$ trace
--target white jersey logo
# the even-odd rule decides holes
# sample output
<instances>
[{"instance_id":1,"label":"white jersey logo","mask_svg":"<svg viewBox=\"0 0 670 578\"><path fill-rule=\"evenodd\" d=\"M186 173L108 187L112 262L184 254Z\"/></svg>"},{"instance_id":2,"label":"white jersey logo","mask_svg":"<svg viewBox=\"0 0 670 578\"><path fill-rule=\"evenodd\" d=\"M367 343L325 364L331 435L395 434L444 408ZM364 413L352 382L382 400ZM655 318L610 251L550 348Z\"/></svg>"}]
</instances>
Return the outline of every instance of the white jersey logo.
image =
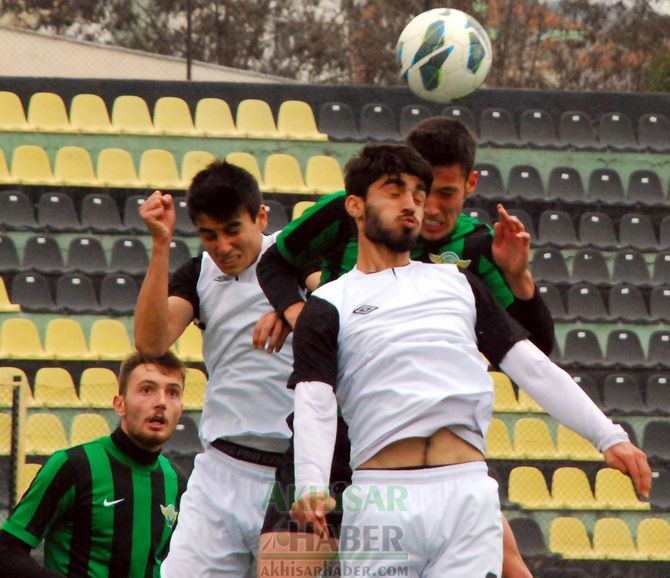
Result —
<instances>
[{"instance_id":1,"label":"white jersey logo","mask_svg":"<svg viewBox=\"0 0 670 578\"><path fill-rule=\"evenodd\" d=\"M377 306L367 305L362 305L358 307L352 312L355 314L364 315L369 313L379 308Z\"/></svg>"},{"instance_id":2,"label":"white jersey logo","mask_svg":"<svg viewBox=\"0 0 670 578\"><path fill-rule=\"evenodd\" d=\"M109 507L121 502L125 500L125 498L117 499L119 500L109 501L106 497L103 502L103 506L105 507Z\"/></svg>"}]
</instances>

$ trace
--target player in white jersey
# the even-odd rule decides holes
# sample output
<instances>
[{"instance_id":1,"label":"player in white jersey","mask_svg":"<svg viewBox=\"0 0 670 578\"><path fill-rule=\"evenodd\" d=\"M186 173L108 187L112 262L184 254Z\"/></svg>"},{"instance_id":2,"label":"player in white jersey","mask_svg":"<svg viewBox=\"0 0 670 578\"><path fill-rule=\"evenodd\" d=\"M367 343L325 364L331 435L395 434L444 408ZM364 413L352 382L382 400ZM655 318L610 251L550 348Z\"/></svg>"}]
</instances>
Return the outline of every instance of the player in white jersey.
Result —
<instances>
[{"instance_id":1,"label":"player in white jersey","mask_svg":"<svg viewBox=\"0 0 670 578\"><path fill-rule=\"evenodd\" d=\"M285 419L293 407L293 394L285 386L292 364L291 345L270 355L252 346L255 323L262 315L267 321L267 332L273 336L270 349L284 337L283 326L258 285L255 269L260 256L274 241L274 236L262 235L268 220L256 181L248 172L224 162L214 162L195 176L187 194L188 213L198 230L205 251L179 268L169 280L169 249L176 220L173 198L156 191L139 210L152 237L151 261L138 298L135 319L135 344L140 351L156 355L167 351L193 320L203 331L203 355L209 376L199 432L205 451L198 455L181 503L179 521L160 574L168 578L228 576L233 577L255 576L258 540L264 512L263 502L274 481L275 469L287 447L290 433Z\"/></svg>"},{"instance_id":2,"label":"player in white jersey","mask_svg":"<svg viewBox=\"0 0 670 578\"><path fill-rule=\"evenodd\" d=\"M486 432L492 416L493 388L482 352L491 364L502 369L553 416L594 443L609 465L631 475L638 493L648 495L652 476L644 453L630 443L626 432L606 418L569 376L526 339L526 331L502 309L485 285L471 274L448 264L438 265L409 261L409 251L419 230L431 169L409 148L397 145L368 146L346 166L346 208L357 224L359 254L355 269L312 293L298 320L294 337L294 371L288 384L295 388L294 432L296 497L292 514L297 521L324 529L326 512L335 505L328 492L338 401L350 429L353 484L344 494L340 554L344 575L392 575L461 578L500 577L502 566L502 525L496 482L488 476L484 460Z\"/></svg>"}]
</instances>

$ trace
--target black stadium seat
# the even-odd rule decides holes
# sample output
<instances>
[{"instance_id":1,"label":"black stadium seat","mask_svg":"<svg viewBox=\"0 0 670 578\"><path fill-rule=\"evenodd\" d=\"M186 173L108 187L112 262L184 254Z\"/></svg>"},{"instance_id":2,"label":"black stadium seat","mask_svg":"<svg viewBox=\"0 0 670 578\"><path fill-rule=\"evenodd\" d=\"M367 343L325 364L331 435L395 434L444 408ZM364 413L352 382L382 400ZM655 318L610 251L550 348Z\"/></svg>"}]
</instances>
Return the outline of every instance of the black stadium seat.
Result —
<instances>
[{"instance_id":1,"label":"black stadium seat","mask_svg":"<svg viewBox=\"0 0 670 578\"><path fill-rule=\"evenodd\" d=\"M525 200L541 200L545 199L545 188L540 174L536 167L528 165L515 165L510 170L508 179L507 192L508 196Z\"/></svg>"},{"instance_id":2,"label":"black stadium seat","mask_svg":"<svg viewBox=\"0 0 670 578\"><path fill-rule=\"evenodd\" d=\"M653 151L665 151L670 150L670 121L665 115L652 113L654 114L646 114L640 117L638 124L638 141L640 146L647 148Z\"/></svg>"},{"instance_id":3,"label":"black stadium seat","mask_svg":"<svg viewBox=\"0 0 670 578\"><path fill-rule=\"evenodd\" d=\"M59 231L76 231L81 229L81 225L77 216L72 198L68 193L49 192L41 194L37 206L37 221L40 226L48 230Z\"/></svg>"},{"instance_id":4,"label":"black stadium seat","mask_svg":"<svg viewBox=\"0 0 670 578\"><path fill-rule=\"evenodd\" d=\"M605 321L609 317L604 300L598 288L589 283L578 283L571 286L567 295L567 310L568 316L572 319L578 319L584 321Z\"/></svg>"},{"instance_id":5,"label":"black stadium seat","mask_svg":"<svg viewBox=\"0 0 670 578\"><path fill-rule=\"evenodd\" d=\"M485 108L480 115L479 124L479 135L481 143L487 143L500 146L514 146L520 144L513 118L507 110L499 108Z\"/></svg>"},{"instance_id":6,"label":"black stadium seat","mask_svg":"<svg viewBox=\"0 0 670 578\"><path fill-rule=\"evenodd\" d=\"M115 233L123 231L123 227L116 202L108 195L103 193L92 193L85 196L81 203L80 216L82 227L89 229L93 232Z\"/></svg>"},{"instance_id":7,"label":"black stadium seat","mask_svg":"<svg viewBox=\"0 0 670 578\"><path fill-rule=\"evenodd\" d=\"M552 117L547 111L539 109L523 110L520 120L519 136L522 143L538 147L555 147L560 144L557 136L556 131Z\"/></svg>"},{"instance_id":8,"label":"black stadium seat","mask_svg":"<svg viewBox=\"0 0 670 578\"><path fill-rule=\"evenodd\" d=\"M401 137L404 139L414 126L423 120L435 116L427 106L419 104L414 105L406 105L401 109L399 123L399 129Z\"/></svg>"},{"instance_id":9,"label":"black stadium seat","mask_svg":"<svg viewBox=\"0 0 670 578\"><path fill-rule=\"evenodd\" d=\"M23 309L29 311L42 311L47 312L56 310L55 304L51 288L46 277L40 273L30 272L22 272L14 276L10 290L12 302L20 304Z\"/></svg>"},{"instance_id":10,"label":"black stadium seat","mask_svg":"<svg viewBox=\"0 0 670 578\"><path fill-rule=\"evenodd\" d=\"M352 140L356 141L361 139L356 120L351 108L347 104L340 102L328 102L321 106L319 118L319 132L328 134L331 139L336 140Z\"/></svg>"},{"instance_id":11,"label":"black stadium seat","mask_svg":"<svg viewBox=\"0 0 670 578\"><path fill-rule=\"evenodd\" d=\"M598 249L583 248L576 251L573 258L572 277L572 281L582 281L597 284L606 284L610 283L610 274L606 262L602 253Z\"/></svg>"},{"instance_id":12,"label":"black stadium seat","mask_svg":"<svg viewBox=\"0 0 670 578\"><path fill-rule=\"evenodd\" d=\"M20 191L6 190L0 192L0 227L9 229L22 230L29 230L37 228L37 224L32 203L28 196Z\"/></svg>"},{"instance_id":13,"label":"black stadium seat","mask_svg":"<svg viewBox=\"0 0 670 578\"><path fill-rule=\"evenodd\" d=\"M56 286L56 292L55 301L58 308L69 313L98 313L101 311L93 284L92 280L85 274L75 273L65 273L58 278Z\"/></svg>"},{"instance_id":14,"label":"black stadium seat","mask_svg":"<svg viewBox=\"0 0 670 578\"><path fill-rule=\"evenodd\" d=\"M571 146L577 148L600 148L593 127L593 122L591 118L587 113L580 111L566 111L561 114L559 125L559 139L562 144Z\"/></svg>"},{"instance_id":15,"label":"black stadium seat","mask_svg":"<svg viewBox=\"0 0 670 578\"><path fill-rule=\"evenodd\" d=\"M624 113L618 112L604 114L600 117L598 134L600 143L610 148L622 150L639 148L635 137L633 125L629 117Z\"/></svg>"},{"instance_id":16,"label":"black stadium seat","mask_svg":"<svg viewBox=\"0 0 670 578\"><path fill-rule=\"evenodd\" d=\"M10 236L0 235L0 272L5 273L18 271L21 267L18 254L15 243Z\"/></svg>"},{"instance_id":17,"label":"black stadium seat","mask_svg":"<svg viewBox=\"0 0 670 578\"><path fill-rule=\"evenodd\" d=\"M67 266L67 270L75 270L92 274L104 274L108 269L106 258L101 242L95 237L78 237L71 240L68 251Z\"/></svg>"},{"instance_id":18,"label":"black stadium seat","mask_svg":"<svg viewBox=\"0 0 670 578\"><path fill-rule=\"evenodd\" d=\"M580 173L576 169L571 167L562 166L553 168L550 174L547 187L547 197L552 200L565 201L586 201L584 188Z\"/></svg>"},{"instance_id":19,"label":"black stadium seat","mask_svg":"<svg viewBox=\"0 0 670 578\"><path fill-rule=\"evenodd\" d=\"M611 204L616 203L622 203L626 200L622 183L618 172L612 169L596 169L590 174L587 192L589 201L600 201Z\"/></svg>"},{"instance_id":20,"label":"black stadium seat","mask_svg":"<svg viewBox=\"0 0 670 578\"><path fill-rule=\"evenodd\" d=\"M43 235L39 235L28 238L24 249L23 264L24 269L33 269L43 272L54 272L61 273L64 269L64 264L61 250L55 238Z\"/></svg>"},{"instance_id":21,"label":"black stadium seat","mask_svg":"<svg viewBox=\"0 0 670 578\"><path fill-rule=\"evenodd\" d=\"M131 315L134 311L139 290L136 283L132 277L124 274L108 274L103 278L100 291L100 305L102 310L108 310L114 315Z\"/></svg>"},{"instance_id":22,"label":"black stadium seat","mask_svg":"<svg viewBox=\"0 0 670 578\"><path fill-rule=\"evenodd\" d=\"M359 128L361 138L382 141L397 141L402 140L397 129L397 121L393 109L388 105L381 103L368 103L361 109Z\"/></svg>"},{"instance_id":23,"label":"black stadium seat","mask_svg":"<svg viewBox=\"0 0 670 578\"><path fill-rule=\"evenodd\" d=\"M475 138L478 138L478 132L474 115L473 114L470 109L462 105L449 105L442 110L442 115L454 118L460 121L469 128Z\"/></svg>"}]
</instances>

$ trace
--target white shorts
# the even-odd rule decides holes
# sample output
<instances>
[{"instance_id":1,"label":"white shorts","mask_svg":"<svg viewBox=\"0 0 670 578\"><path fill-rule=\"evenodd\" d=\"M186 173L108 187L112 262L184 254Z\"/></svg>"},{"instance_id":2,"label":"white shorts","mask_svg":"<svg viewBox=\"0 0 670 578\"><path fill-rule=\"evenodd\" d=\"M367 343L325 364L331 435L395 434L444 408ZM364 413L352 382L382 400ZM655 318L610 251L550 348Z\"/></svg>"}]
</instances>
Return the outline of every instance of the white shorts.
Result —
<instances>
[{"instance_id":1,"label":"white shorts","mask_svg":"<svg viewBox=\"0 0 670 578\"><path fill-rule=\"evenodd\" d=\"M204 452L196 456L194 468L188 482L186 491L182 497L176 527L170 543L169 553L161 568L161 577L168 578L256 577L257 571L256 563L260 531L263 522L267 497L274 483L275 468L258 465L233 458L210 446Z\"/></svg>"},{"instance_id":2,"label":"white shorts","mask_svg":"<svg viewBox=\"0 0 670 578\"><path fill-rule=\"evenodd\" d=\"M499 578L502 573L502 524L497 482L490 477L485 462L468 463L414 470L362 470L353 472L353 483L345 492L343 502L343 520L340 542L342 576L389 576L449 578Z\"/></svg>"}]
</instances>

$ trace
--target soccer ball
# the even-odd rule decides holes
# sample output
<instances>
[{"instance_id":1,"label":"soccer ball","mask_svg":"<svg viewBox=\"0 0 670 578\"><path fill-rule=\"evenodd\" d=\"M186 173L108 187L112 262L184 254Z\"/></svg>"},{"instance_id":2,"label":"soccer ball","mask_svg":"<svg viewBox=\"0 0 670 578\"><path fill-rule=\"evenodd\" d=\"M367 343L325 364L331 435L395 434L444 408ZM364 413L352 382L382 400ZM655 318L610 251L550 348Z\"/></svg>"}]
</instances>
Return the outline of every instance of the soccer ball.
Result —
<instances>
[{"instance_id":1,"label":"soccer ball","mask_svg":"<svg viewBox=\"0 0 670 578\"><path fill-rule=\"evenodd\" d=\"M445 103L469 94L481 85L490 69L492 58L492 49L490 40L485 30L473 17L459 10L447 8L437 8L422 13L409 22L400 35L396 48L396 53L402 75L411 90L418 96L434 102Z\"/></svg>"}]
</instances>

